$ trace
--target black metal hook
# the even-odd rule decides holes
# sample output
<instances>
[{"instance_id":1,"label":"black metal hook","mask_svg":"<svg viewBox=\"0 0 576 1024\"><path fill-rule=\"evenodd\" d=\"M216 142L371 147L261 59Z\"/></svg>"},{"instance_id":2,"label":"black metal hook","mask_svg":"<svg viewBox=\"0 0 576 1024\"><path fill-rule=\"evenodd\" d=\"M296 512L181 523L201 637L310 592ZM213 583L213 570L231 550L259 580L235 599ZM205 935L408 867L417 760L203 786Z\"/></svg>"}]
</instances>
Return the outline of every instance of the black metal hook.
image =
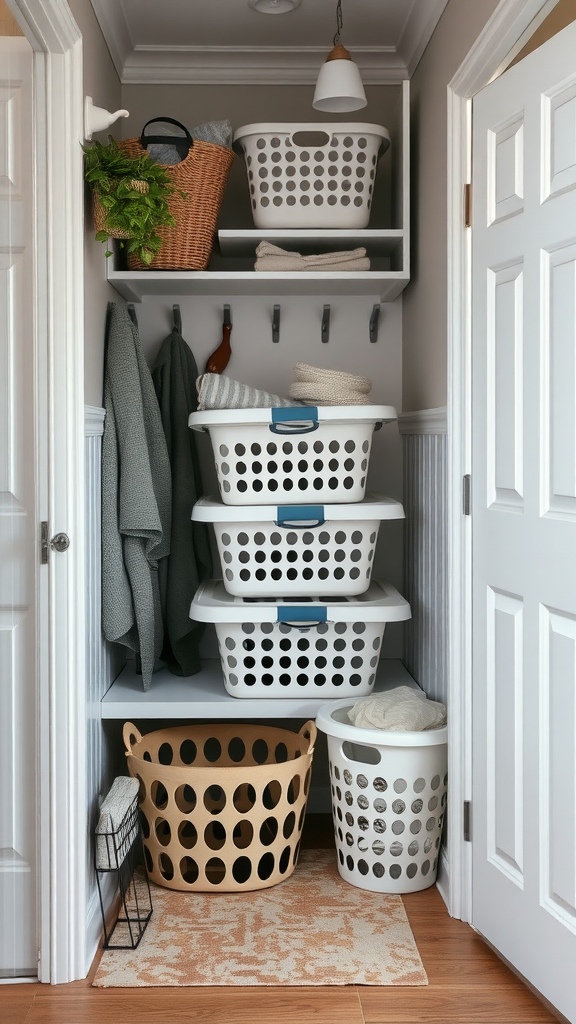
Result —
<instances>
[{"instance_id":1,"label":"black metal hook","mask_svg":"<svg viewBox=\"0 0 576 1024\"><path fill-rule=\"evenodd\" d=\"M380 304L374 304L369 324L369 335L371 343L376 343L378 339L379 319L381 307Z\"/></svg>"},{"instance_id":2,"label":"black metal hook","mask_svg":"<svg viewBox=\"0 0 576 1024\"><path fill-rule=\"evenodd\" d=\"M280 305L273 305L272 332L272 343L278 343L280 339L280 317L281 309Z\"/></svg>"},{"instance_id":3,"label":"black metal hook","mask_svg":"<svg viewBox=\"0 0 576 1024\"><path fill-rule=\"evenodd\" d=\"M136 329L138 329L138 322L134 303L130 302L127 305L127 311Z\"/></svg>"},{"instance_id":4,"label":"black metal hook","mask_svg":"<svg viewBox=\"0 0 576 1024\"><path fill-rule=\"evenodd\" d=\"M231 317L231 306L228 304L224 304L223 309L223 325L232 325Z\"/></svg>"},{"instance_id":5,"label":"black metal hook","mask_svg":"<svg viewBox=\"0 0 576 1024\"><path fill-rule=\"evenodd\" d=\"M182 321L180 308L179 304L173 304L173 319L174 327L178 334L182 335Z\"/></svg>"},{"instance_id":6,"label":"black metal hook","mask_svg":"<svg viewBox=\"0 0 576 1024\"><path fill-rule=\"evenodd\" d=\"M321 329L321 339L322 343L328 343L330 331L330 314L331 308L329 304L325 304L323 308L322 324Z\"/></svg>"}]
</instances>

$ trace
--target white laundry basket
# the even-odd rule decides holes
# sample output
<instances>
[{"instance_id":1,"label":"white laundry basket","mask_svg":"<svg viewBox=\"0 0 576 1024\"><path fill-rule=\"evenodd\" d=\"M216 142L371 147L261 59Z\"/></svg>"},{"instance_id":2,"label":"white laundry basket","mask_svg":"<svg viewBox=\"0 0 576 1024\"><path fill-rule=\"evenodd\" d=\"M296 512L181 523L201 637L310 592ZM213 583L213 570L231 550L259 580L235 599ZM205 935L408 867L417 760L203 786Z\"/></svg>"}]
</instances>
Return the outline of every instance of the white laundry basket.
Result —
<instances>
[{"instance_id":1,"label":"white laundry basket","mask_svg":"<svg viewBox=\"0 0 576 1024\"><path fill-rule=\"evenodd\" d=\"M390 147L390 135L383 126L361 123L260 123L243 126L234 133L234 148L245 156L254 223L257 228L347 228L360 229L368 226L378 159Z\"/></svg>"},{"instance_id":2,"label":"white laundry basket","mask_svg":"<svg viewBox=\"0 0 576 1024\"><path fill-rule=\"evenodd\" d=\"M189 418L190 428L208 431L211 439L221 496L224 503L234 505L259 505L276 503L332 503L361 501L364 496L373 432L380 424L396 420L396 410L389 405L360 406L295 407L209 410L192 413Z\"/></svg>"},{"instance_id":3,"label":"white laundry basket","mask_svg":"<svg viewBox=\"0 0 576 1024\"><path fill-rule=\"evenodd\" d=\"M363 502L342 505L228 506L212 498L202 498L193 507L192 520L213 524L222 566L224 585L230 594L242 597L280 597L322 594L329 596L353 596L364 592L370 584L375 547L381 520L403 519L404 513L401 503L378 495L370 495Z\"/></svg>"},{"instance_id":4,"label":"white laundry basket","mask_svg":"<svg viewBox=\"0 0 576 1024\"><path fill-rule=\"evenodd\" d=\"M408 893L424 889L435 883L447 793L447 728L418 732L399 732L359 728L348 722L347 713L355 700L345 699L322 706L316 720L317 728L327 734L334 823L339 872L346 881L360 888L382 893Z\"/></svg>"},{"instance_id":5,"label":"white laundry basket","mask_svg":"<svg viewBox=\"0 0 576 1024\"><path fill-rule=\"evenodd\" d=\"M230 695L241 698L332 698L349 695L359 696L369 694L373 688L385 623L410 618L410 606L391 585L374 580L366 593L357 597L335 599L311 598L288 601L269 599L245 599L228 595L221 581L212 580L201 584L191 605L190 617L196 621L215 623L222 664L225 688Z\"/></svg>"}]
</instances>

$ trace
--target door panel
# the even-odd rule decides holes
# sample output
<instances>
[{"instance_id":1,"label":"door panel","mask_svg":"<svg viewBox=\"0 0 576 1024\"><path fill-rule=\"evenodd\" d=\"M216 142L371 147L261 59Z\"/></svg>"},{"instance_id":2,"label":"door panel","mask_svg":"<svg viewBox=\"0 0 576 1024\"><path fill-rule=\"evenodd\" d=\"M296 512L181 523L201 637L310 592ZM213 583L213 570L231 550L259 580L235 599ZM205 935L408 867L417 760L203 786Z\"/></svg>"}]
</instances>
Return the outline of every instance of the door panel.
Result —
<instances>
[{"instance_id":1,"label":"door panel","mask_svg":"<svg viewBox=\"0 0 576 1024\"><path fill-rule=\"evenodd\" d=\"M1 37L0 46L0 568L0 778L2 782L0 814L0 977L35 975L37 970L36 911L36 672L36 510L34 432L35 393L31 283L33 279L32 204L32 50L25 39Z\"/></svg>"}]
</instances>

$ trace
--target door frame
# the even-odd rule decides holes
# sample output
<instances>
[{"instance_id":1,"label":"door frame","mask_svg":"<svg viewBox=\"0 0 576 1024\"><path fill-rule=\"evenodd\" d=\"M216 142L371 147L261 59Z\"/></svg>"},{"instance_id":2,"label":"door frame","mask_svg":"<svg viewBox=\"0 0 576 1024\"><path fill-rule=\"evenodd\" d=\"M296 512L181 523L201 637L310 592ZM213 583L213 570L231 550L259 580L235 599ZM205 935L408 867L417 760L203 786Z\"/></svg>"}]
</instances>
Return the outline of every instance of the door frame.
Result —
<instances>
[{"instance_id":1,"label":"door frame","mask_svg":"<svg viewBox=\"0 0 576 1024\"><path fill-rule=\"evenodd\" d=\"M33 49L34 213L35 250L34 295L35 444L37 455L37 563L38 627L37 698L34 724L37 731L38 882L38 977L42 982L61 983L85 977L86 857L85 734L84 514L84 278L82 141L83 137L83 74L82 37L65 0L6 0ZM48 565L40 565L39 523L48 520L50 535L65 531L71 540L66 553L50 553Z\"/></svg>"},{"instance_id":2,"label":"door frame","mask_svg":"<svg viewBox=\"0 0 576 1024\"><path fill-rule=\"evenodd\" d=\"M502 72L559 0L502 0L447 87L448 111L447 130L448 152L447 203L447 331L448 353L447 386L448 451L449 653L449 756L448 829L449 872L448 903L450 915L472 923L472 868L473 808L471 818L472 842L464 841L464 802L472 799L472 518L463 514L463 476L471 472L472 408L471 403L471 237L473 229L464 226L464 187L471 179L472 98Z\"/></svg>"}]
</instances>

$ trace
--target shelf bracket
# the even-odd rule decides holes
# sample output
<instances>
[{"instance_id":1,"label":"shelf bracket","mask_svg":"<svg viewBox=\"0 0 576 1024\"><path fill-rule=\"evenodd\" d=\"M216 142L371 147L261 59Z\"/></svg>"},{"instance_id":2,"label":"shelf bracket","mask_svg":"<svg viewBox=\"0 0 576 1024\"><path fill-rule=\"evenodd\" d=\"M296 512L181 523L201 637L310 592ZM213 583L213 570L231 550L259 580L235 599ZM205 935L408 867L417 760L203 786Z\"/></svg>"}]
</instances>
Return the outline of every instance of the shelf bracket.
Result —
<instances>
[{"instance_id":1,"label":"shelf bracket","mask_svg":"<svg viewBox=\"0 0 576 1024\"><path fill-rule=\"evenodd\" d=\"M275 304L273 307L272 330L272 343L278 343L280 339L280 319L281 309L280 305Z\"/></svg>"},{"instance_id":2,"label":"shelf bracket","mask_svg":"<svg viewBox=\"0 0 576 1024\"><path fill-rule=\"evenodd\" d=\"M369 333L370 343L376 343L378 339L379 319L381 308L380 304L375 304L370 317L369 328Z\"/></svg>"},{"instance_id":3,"label":"shelf bracket","mask_svg":"<svg viewBox=\"0 0 576 1024\"><path fill-rule=\"evenodd\" d=\"M330 331L330 316L331 308L329 304L323 306L323 312L321 330L321 339L322 343L328 343Z\"/></svg>"}]
</instances>

